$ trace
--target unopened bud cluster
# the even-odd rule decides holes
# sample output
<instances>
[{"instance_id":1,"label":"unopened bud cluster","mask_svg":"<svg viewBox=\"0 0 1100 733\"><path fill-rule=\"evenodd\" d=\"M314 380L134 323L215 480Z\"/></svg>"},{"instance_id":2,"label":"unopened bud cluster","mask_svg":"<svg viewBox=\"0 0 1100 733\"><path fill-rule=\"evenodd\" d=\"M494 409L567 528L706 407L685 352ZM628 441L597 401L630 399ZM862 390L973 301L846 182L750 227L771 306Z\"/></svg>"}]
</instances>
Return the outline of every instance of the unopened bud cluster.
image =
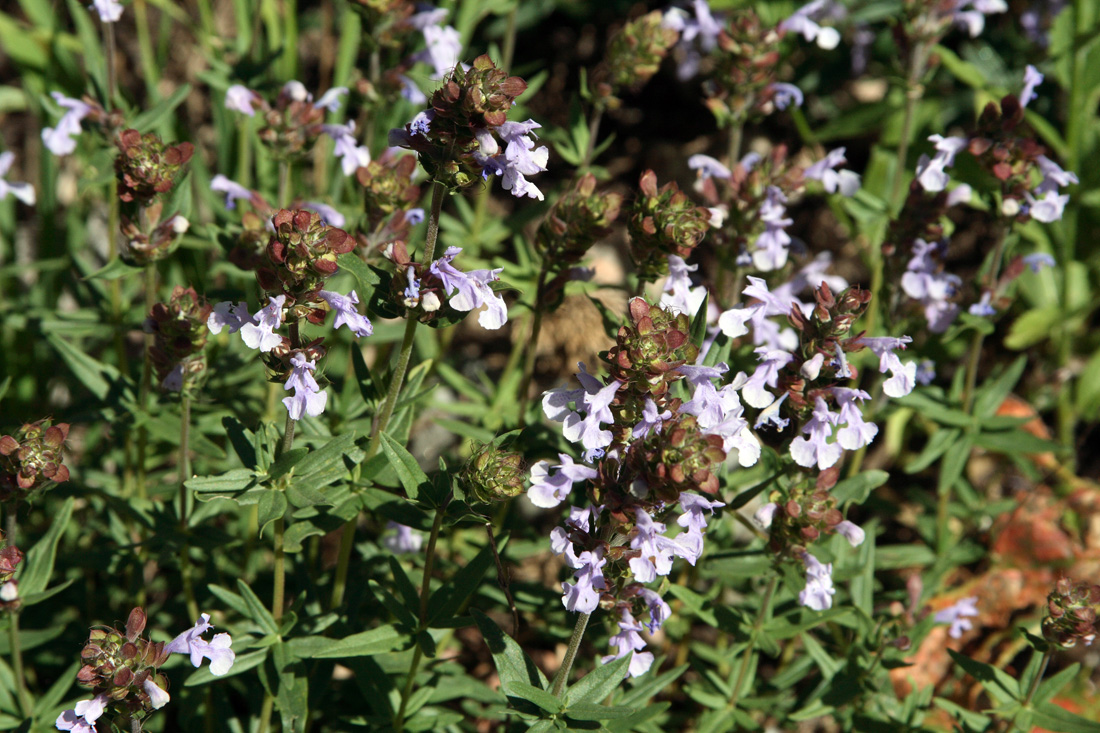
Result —
<instances>
[{"instance_id":1,"label":"unopened bud cluster","mask_svg":"<svg viewBox=\"0 0 1100 733\"><path fill-rule=\"evenodd\" d=\"M678 40L678 33L664 25L661 11L653 11L627 23L609 39L603 64L595 72L595 91L602 104L613 107L618 105L617 95L626 92L635 91L647 82L658 70L662 61Z\"/></svg>"},{"instance_id":2,"label":"unopened bud cluster","mask_svg":"<svg viewBox=\"0 0 1100 733\"><path fill-rule=\"evenodd\" d=\"M611 224L618 218L624 198L618 193L596 191L596 177L587 172L577 181L576 185L556 202L537 231L536 244L543 252L545 257L551 258L560 269L580 260L592 245L609 234Z\"/></svg>"},{"instance_id":3,"label":"unopened bud cluster","mask_svg":"<svg viewBox=\"0 0 1100 733\"><path fill-rule=\"evenodd\" d=\"M293 81L283 85L273 106L258 94L252 93L251 105L260 115L262 126L259 131L259 138L272 152L276 160L292 160L308 153L322 132L325 110L314 105L306 89L300 82Z\"/></svg>"},{"instance_id":4,"label":"unopened bud cluster","mask_svg":"<svg viewBox=\"0 0 1100 733\"><path fill-rule=\"evenodd\" d=\"M21 601L18 590L18 583L14 577L15 571L24 558L24 553L13 544L6 544L0 551L0 610L7 611L17 611L21 605Z\"/></svg>"},{"instance_id":5,"label":"unopened bud cluster","mask_svg":"<svg viewBox=\"0 0 1100 733\"><path fill-rule=\"evenodd\" d=\"M656 173L649 169L641 175L638 194L630 206L628 228L631 239L631 254L643 280L653 280L668 272L667 255L675 255L687 259L709 230L710 211L694 204L675 182L671 181L658 189Z\"/></svg>"},{"instance_id":6,"label":"unopened bud cluster","mask_svg":"<svg viewBox=\"0 0 1100 733\"><path fill-rule=\"evenodd\" d=\"M670 385L683 378L676 367L694 362L699 350L689 337L690 321L684 313L673 313L658 306L650 304L640 297L629 302L630 324L621 326L616 336L616 345L600 356L608 363L612 378L625 384L627 388L643 396L661 397L667 393Z\"/></svg>"},{"instance_id":7,"label":"unopened bud cluster","mask_svg":"<svg viewBox=\"0 0 1100 733\"><path fill-rule=\"evenodd\" d=\"M720 127L738 124L770 112L772 108L769 86L775 81L780 56L778 49L780 35L774 29L765 27L752 9L742 9L732 14L727 25L717 37L717 49L712 53L715 63L714 72L709 75L703 86L707 106L714 115Z\"/></svg>"},{"instance_id":8,"label":"unopened bud cluster","mask_svg":"<svg viewBox=\"0 0 1100 733\"><path fill-rule=\"evenodd\" d=\"M154 686L163 692L167 687L167 678L157 671L170 656L163 642L152 642L140 636L146 626L146 615L143 609L134 607L129 616L124 630L108 627L92 629L81 654L83 665L76 676L78 684L106 697L109 709L126 720L140 719L158 707L150 698L148 690Z\"/></svg>"},{"instance_id":9,"label":"unopened bud cluster","mask_svg":"<svg viewBox=\"0 0 1100 733\"><path fill-rule=\"evenodd\" d=\"M292 210L280 209L272 218L274 232L270 237L265 251L266 261L256 272L260 287L272 295L287 295L286 308L301 304L307 312L311 309L309 304L317 300L317 295L326 279L338 271L337 257L355 249L356 241L343 230L325 225L317 213L305 210ZM309 312L297 314L309 317Z\"/></svg>"},{"instance_id":10,"label":"unopened bud cluster","mask_svg":"<svg viewBox=\"0 0 1100 733\"><path fill-rule=\"evenodd\" d=\"M1047 599L1047 614L1042 623L1043 637L1051 643L1063 648L1071 648L1080 643L1091 645L1100 629L1097 612L1100 608L1100 586L1086 581L1075 582L1068 578L1060 578Z\"/></svg>"},{"instance_id":11,"label":"unopened bud cluster","mask_svg":"<svg viewBox=\"0 0 1100 733\"><path fill-rule=\"evenodd\" d=\"M171 190L184 171L194 152L194 147L189 141L168 146L154 133L143 134L133 129L128 129L119 134L117 143L120 153L114 161L119 184L119 198L124 202L135 202L142 206L148 206L155 197Z\"/></svg>"},{"instance_id":12,"label":"unopened bud cluster","mask_svg":"<svg viewBox=\"0 0 1100 733\"><path fill-rule=\"evenodd\" d=\"M523 459L519 453L494 446L490 444L479 447L465 464L459 475L459 480L468 498L487 504L508 499L523 493L526 474Z\"/></svg>"},{"instance_id":13,"label":"unopened bud cluster","mask_svg":"<svg viewBox=\"0 0 1100 733\"><path fill-rule=\"evenodd\" d=\"M63 465L63 447L69 431L69 423L52 424L50 420L44 419L33 423L26 424L13 434L0 436L0 502L23 499L36 489L40 489L50 484L69 481L69 469Z\"/></svg>"},{"instance_id":14,"label":"unopened bud cluster","mask_svg":"<svg viewBox=\"0 0 1100 733\"><path fill-rule=\"evenodd\" d=\"M208 334L207 321L213 309L193 289L176 286L168 302L155 304L146 322L146 329L154 335L154 342L150 354L158 380L165 390L187 393L196 387L206 367L206 362L203 353Z\"/></svg>"},{"instance_id":15,"label":"unopened bud cluster","mask_svg":"<svg viewBox=\"0 0 1100 733\"><path fill-rule=\"evenodd\" d=\"M407 233L409 226L408 217L404 215L420 199L420 187L412 181L418 162L414 156L403 155L399 157L371 161L367 166L359 168L356 174L358 182L363 186L364 206L366 213L362 228L370 239L374 240L385 223L388 233L390 237L400 237Z\"/></svg>"}]
</instances>

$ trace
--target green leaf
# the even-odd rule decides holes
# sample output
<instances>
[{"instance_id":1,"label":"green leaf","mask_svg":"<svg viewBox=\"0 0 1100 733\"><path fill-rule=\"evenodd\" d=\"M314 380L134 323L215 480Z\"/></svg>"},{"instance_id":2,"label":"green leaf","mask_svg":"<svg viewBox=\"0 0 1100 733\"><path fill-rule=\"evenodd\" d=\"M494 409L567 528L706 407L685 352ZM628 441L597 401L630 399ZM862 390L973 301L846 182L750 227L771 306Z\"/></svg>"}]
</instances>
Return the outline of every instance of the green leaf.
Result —
<instances>
[{"instance_id":1,"label":"green leaf","mask_svg":"<svg viewBox=\"0 0 1100 733\"><path fill-rule=\"evenodd\" d=\"M143 268L128 264L119 257L116 257L100 269L84 277L83 280L104 280L108 281L133 276L139 276L143 272Z\"/></svg>"},{"instance_id":2,"label":"green leaf","mask_svg":"<svg viewBox=\"0 0 1100 733\"><path fill-rule=\"evenodd\" d=\"M962 59L951 50L937 43L933 48L933 54L940 59L941 64L958 80L978 90L984 89L987 84L987 80L980 68Z\"/></svg>"},{"instance_id":3,"label":"green leaf","mask_svg":"<svg viewBox=\"0 0 1100 733\"><path fill-rule=\"evenodd\" d=\"M972 439L970 435L962 435L958 441L950 445L945 452L940 468L938 487L938 492L950 491L957 480L961 477L966 464L969 459L972 448Z\"/></svg>"},{"instance_id":4,"label":"green leaf","mask_svg":"<svg viewBox=\"0 0 1100 733\"><path fill-rule=\"evenodd\" d=\"M262 537L267 526L272 522L284 517L288 504L285 493L279 489L263 489L259 495L258 506L258 515L259 535Z\"/></svg>"},{"instance_id":5,"label":"green leaf","mask_svg":"<svg viewBox=\"0 0 1100 733\"><path fill-rule=\"evenodd\" d=\"M620 706L608 706L589 703L570 704L566 712L566 717L581 721L600 721L624 718L635 713L635 708Z\"/></svg>"},{"instance_id":6,"label":"green leaf","mask_svg":"<svg viewBox=\"0 0 1100 733\"><path fill-rule=\"evenodd\" d=\"M1018 318L1012 325L1004 341L1006 347L1013 350L1022 350L1035 345L1049 338L1054 333L1064 320L1062 308L1056 305L1029 310Z\"/></svg>"},{"instance_id":7,"label":"green leaf","mask_svg":"<svg viewBox=\"0 0 1100 733\"><path fill-rule=\"evenodd\" d=\"M268 480L273 481L289 473L301 461L308 455L309 449L305 447L294 448L282 454L270 467L268 473Z\"/></svg>"},{"instance_id":8,"label":"green leaf","mask_svg":"<svg viewBox=\"0 0 1100 733\"><path fill-rule=\"evenodd\" d=\"M361 348L351 348L351 354L352 362L360 394L365 403L369 405L377 401L380 397L374 383L374 379L369 367L364 359Z\"/></svg>"},{"instance_id":9,"label":"green leaf","mask_svg":"<svg viewBox=\"0 0 1100 733\"><path fill-rule=\"evenodd\" d=\"M561 700L545 690L520 680L511 680L502 683L502 687L508 695L532 702L543 710L553 714L561 712L563 707Z\"/></svg>"},{"instance_id":10,"label":"green leaf","mask_svg":"<svg viewBox=\"0 0 1100 733\"><path fill-rule=\"evenodd\" d=\"M278 635L279 628L272 615L243 579L238 579L237 583L239 592L247 607L249 616L261 629L266 635Z\"/></svg>"},{"instance_id":11,"label":"green leaf","mask_svg":"<svg viewBox=\"0 0 1100 733\"><path fill-rule=\"evenodd\" d=\"M492 654L498 674L502 682L517 681L545 689L549 686L546 677L515 641L507 635L490 619L484 614L476 609L471 609L470 612Z\"/></svg>"},{"instance_id":12,"label":"green leaf","mask_svg":"<svg viewBox=\"0 0 1100 733\"><path fill-rule=\"evenodd\" d=\"M568 688L568 695L571 703L568 709L569 714L576 718L576 710L573 701L582 703L587 702L597 706L620 686L627 673L632 653L628 653L624 656L602 665L590 672L576 683ZM577 718L588 720L601 720L606 718Z\"/></svg>"},{"instance_id":13,"label":"green leaf","mask_svg":"<svg viewBox=\"0 0 1100 733\"><path fill-rule=\"evenodd\" d=\"M421 487L428 484L428 478L412 455L399 443L383 431L380 436L381 444L383 451L406 491L409 498L414 501L418 498Z\"/></svg>"},{"instance_id":14,"label":"green leaf","mask_svg":"<svg viewBox=\"0 0 1100 733\"><path fill-rule=\"evenodd\" d=\"M982 388L977 392L974 403L974 414L982 418L992 417L1019 381L1027 364L1028 359L1027 355L1021 355L1015 362L996 378L985 380Z\"/></svg>"},{"instance_id":15,"label":"green leaf","mask_svg":"<svg viewBox=\"0 0 1100 733\"><path fill-rule=\"evenodd\" d=\"M408 577L404 569L396 558L391 555L388 559L395 586L403 601L405 606L413 616L419 614L419 594L416 588Z\"/></svg>"},{"instance_id":16,"label":"green leaf","mask_svg":"<svg viewBox=\"0 0 1100 733\"><path fill-rule=\"evenodd\" d=\"M143 133L151 131L163 119L167 118L169 114L185 100L191 89L190 84L185 83L174 92L171 97L162 101L153 107L133 119L130 126Z\"/></svg>"},{"instance_id":17,"label":"green leaf","mask_svg":"<svg viewBox=\"0 0 1100 733\"><path fill-rule=\"evenodd\" d=\"M286 642L294 655L300 658L337 658L370 656L395 650L407 645L408 641L407 636L390 623L370 630L358 633L339 639L334 639L318 636L299 637Z\"/></svg>"},{"instance_id":18,"label":"green leaf","mask_svg":"<svg viewBox=\"0 0 1100 733\"><path fill-rule=\"evenodd\" d=\"M359 290L357 294L365 297L375 289L381 282L381 278L354 252L337 255L337 263L340 269L350 273L356 281Z\"/></svg>"},{"instance_id":19,"label":"green leaf","mask_svg":"<svg viewBox=\"0 0 1100 733\"><path fill-rule=\"evenodd\" d=\"M1080 663L1074 663L1063 669L1042 682L1032 700L1032 704L1038 706L1052 699L1059 691L1073 680L1080 668ZM1037 653L1035 657L1041 657Z\"/></svg>"},{"instance_id":20,"label":"green leaf","mask_svg":"<svg viewBox=\"0 0 1100 733\"><path fill-rule=\"evenodd\" d=\"M830 492L841 506L849 502L859 505L866 501L871 491L885 484L889 477L889 473L885 471L876 469L863 472L853 477L838 482Z\"/></svg>"},{"instance_id":21,"label":"green leaf","mask_svg":"<svg viewBox=\"0 0 1100 733\"><path fill-rule=\"evenodd\" d=\"M210 476L194 477L185 481L184 486L193 491L204 493L214 492L221 493L233 493L240 492L258 485L258 477L252 469L238 468L216 476Z\"/></svg>"},{"instance_id":22,"label":"green leaf","mask_svg":"<svg viewBox=\"0 0 1100 733\"><path fill-rule=\"evenodd\" d=\"M122 386L132 393L132 386L123 378L115 367L100 362L81 351L71 344L47 332L46 338L79 381L99 400L105 400L114 388Z\"/></svg>"},{"instance_id":23,"label":"green leaf","mask_svg":"<svg viewBox=\"0 0 1100 733\"><path fill-rule=\"evenodd\" d=\"M1048 702L1037 706L1033 713L1032 724L1047 730L1063 733L1100 733L1100 723L1088 720L1072 713L1057 705Z\"/></svg>"},{"instance_id":24,"label":"green leaf","mask_svg":"<svg viewBox=\"0 0 1100 733\"><path fill-rule=\"evenodd\" d=\"M45 590L52 575L59 541L70 520L75 499L69 496L51 519L50 528L46 533L26 554L24 569L18 579L20 594L28 596Z\"/></svg>"},{"instance_id":25,"label":"green leaf","mask_svg":"<svg viewBox=\"0 0 1100 733\"><path fill-rule=\"evenodd\" d=\"M970 658L951 649L946 650L954 661L973 677L980 682L986 690L998 703L1003 705L1016 701L1020 694L1019 686L1016 680L997 668Z\"/></svg>"},{"instance_id":26,"label":"green leaf","mask_svg":"<svg viewBox=\"0 0 1100 733\"><path fill-rule=\"evenodd\" d=\"M690 336L692 343L701 348L706 337L707 333L707 311L709 303L709 291L705 296L699 309L690 324Z\"/></svg>"},{"instance_id":27,"label":"green leaf","mask_svg":"<svg viewBox=\"0 0 1100 733\"><path fill-rule=\"evenodd\" d=\"M431 595L428 605L428 626L432 627L441 621L450 621L461 606L480 586L485 574L494 563L493 547L487 545L448 582L444 584ZM501 550L506 540L501 537Z\"/></svg>"}]
</instances>

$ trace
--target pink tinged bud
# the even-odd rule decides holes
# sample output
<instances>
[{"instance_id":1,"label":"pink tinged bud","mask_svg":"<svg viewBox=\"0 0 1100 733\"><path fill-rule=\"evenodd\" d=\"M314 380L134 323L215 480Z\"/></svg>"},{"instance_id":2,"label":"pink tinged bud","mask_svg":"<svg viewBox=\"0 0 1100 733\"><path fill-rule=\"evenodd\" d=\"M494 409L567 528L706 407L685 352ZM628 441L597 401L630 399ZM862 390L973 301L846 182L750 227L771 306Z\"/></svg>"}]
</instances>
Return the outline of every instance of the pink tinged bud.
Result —
<instances>
[{"instance_id":1,"label":"pink tinged bud","mask_svg":"<svg viewBox=\"0 0 1100 733\"><path fill-rule=\"evenodd\" d=\"M292 80L285 83L281 91L281 93L291 100L301 102L307 101L311 96L300 81Z\"/></svg>"},{"instance_id":2,"label":"pink tinged bud","mask_svg":"<svg viewBox=\"0 0 1100 733\"><path fill-rule=\"evenodd\" d=\"M227 90L224 104L227 109L241 113L251 117L255 115L255 110L253 106L253 101L256 95L253 91L242 85L232 85Z\"/></svg>"},{"instance_id":3,"label":"pink tinged bud","mask_svg":"<svg viewBox=\"0 0 1100 733\"><path fill-rule=\"evenodd\" d=\"M433 292L430 291L422 295L420 306L426 312L436 312L441 306L441 299Z\"/></svg>"},{"instance_id":4,"label":"pink tinged bud","mask_svg":"<svg viewBox=\"0 0 1100 733\"><path fill-rule=\"evenodd\" d=\"M170 695L156 684L152 678L147 678L143 684L143 689L149 697L150 703L154 709L159 709L165 706L170 700Z\"/></svg>"},{"instance_id":5,"label":"pink tinged bud","mask_svg":"<svg viewBox=\"0 0 1100 733\"><path fill-rule=\"evenodd\" d=\"M18 599L18 587L16 581L12 580L5 583L0 587L0 601L7 603L9 603Z\"/></svg>"},{"instance_id":6,"label":"pink tinged bud","mask_svg":"<svg viewBox=\"0 0 1100 733\"><path fill-rule=\"evenodd\" d=\"M835 527L836 532L848 540L852 547L857 547L862 544L865 539L865 532L859 527L850 521L844 520Z\"/></svg>"},{"instance_id":7,"label":"pink tinged bud","mask_svg":"<svg viewBox=\"0 0 1100 733\"><path fill-rule=\"evenodd\" d=\"M824 363L824 354L818 353L811 359L803 363L800 369L801 376L810 381L816 380Z\"/></svg>"}]
</instances>

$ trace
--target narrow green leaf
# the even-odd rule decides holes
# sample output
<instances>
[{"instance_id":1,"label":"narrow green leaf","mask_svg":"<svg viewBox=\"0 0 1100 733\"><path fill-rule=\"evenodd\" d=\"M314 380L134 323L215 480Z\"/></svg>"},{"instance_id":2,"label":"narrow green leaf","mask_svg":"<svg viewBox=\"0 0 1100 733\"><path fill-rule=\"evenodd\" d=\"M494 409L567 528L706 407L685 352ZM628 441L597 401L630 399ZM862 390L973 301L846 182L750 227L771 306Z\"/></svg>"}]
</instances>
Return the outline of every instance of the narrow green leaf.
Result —
<instances>
[{"instance_id":1,"label":"narrow green leaf","mask_svg":"<svg viewBox=\"0 0 1100 733\"><path fill-rule=\"evenodd\" d=\"M1091 721L1070 712L1059 706L1052 703L1047 702L1035 707L1033 714L1032 723L1044 729L1061 733L1100 733L1100 722Z\"/></svg>"},{"instance_id":2,"label":"narrow green leaf","mask_svg":"<svg viewBox=\"0 0 1100 733\"><path fill-rule=\"evenodd\" d=\"M383 431L381 435L381 446L391 465L405 489L409 499L414 501L418 498L421 487L428 484L428 478L412 455L399 443Z\"/></svg>"},{"instance_id":3,"label":"narrow green leaf","mask_svg":"<svg viewBox=\"0 0 1100 733\"><path fill-rule=\"evenodd\" d=\"M185 83L180 87L168 98L133 119L130 126L143 133L150 131L163 119L164 119L184 101L190 92L191 88L190 84Z\"/></svg>"},{"instance_id":4,"label":"narrow green leaf","mask_svg":"<svg viewBox=\"0 0 1100 733\"><path fill-rule=\"evenodd\" d=\"M274 635L278 634L278 627L272 615L243 579L238 579L237 583L239 592L245 603L248 611L247 616L257 624L265 634Z\"/></svg>"},{"instance_id":5,"label":"narrow green leaf","mask_svg":"<svg viewBox=\"0 0 1100 733\"><path fill-rule=\"evenodd\" d=\"M566 718L582 721L603 721L624 718L634 714L635 708L620 706L607 706L590 703L570 704L566 712Z\"/></svg>"},{"instance_id":6,"label":"narrow green leaf","mask_svg":"<svg viewBox=\"0 0 1100 733\"><path fill-rule=\"evenodd\" d=\"M885 484L889 477L889 473L885 471L876 469L863 472L857 475L839 482L834 487L830 492L841 506L849 502L855 504L862 504L868 497L871 491Z\"/></svg>"},{"instance_id":7,"label":"narrow green leaf","mask_svg":"<svg viewBox=\"0 0 1100 733\"><path fill-rule=\"evenodd\" d=\"M109 281L133 276L135 277L140 276L143 271L141 267L134 266L127 263L119 257L116 257L103 267L96 271L84 277L83 280L102 280Z\"/></svg>"},{"instance_id":8,"label":"narrow green leaf","mask_svg":"<svg viewBox=\"0 0 1100 733\"><path fill-rule=\"evenodd\" d=\"M299 637L286 642L294 655L300 658L337 658L370 656L391 651L407 645L407 637L392 625L388 624L339 639L334 639L318 636Z\"/></svg>"},{"instance_id":9,"label":"narrow green leaf","mask_svg":"<svg viewBox=\"0 0 1100 733\"><path fill-rule=\"evenodd\" d=\"M1027 355L1022 355L997 377L986 380L981 388L977 393L974 402L974 414L982 418L991 417L997 410L1008 396L1019 381L1027 364L1028 359Z\"/></svg>"},{"instance_id":10,"label":"narrow green leaf","mask_svg":"<svg viewBox=\"0 0 1100 733\"><path fill-rule=\"evenodd\" d=\"M627 672L633 653L629 653L621 657L598 667L568 688L568 695L571 703L568 709L569 714L576 718L574 701L578 703L591 703L597 706L620 686ZM601 720L607 718L577 718L589 720Z\"/></svg>"},{"instance_id":11,"label":"narrow green leaf","mask_svg":"<svg viewBox=\"0 0 1100 733\"><path fill-rule=\"evenodd\" d=\"M450 620L462 605L480 586L485 574L494 563L493 548L487 545L458 572L449 583L444 584L431 595L428 606L428 626L434 626L439 620ZM501 550L506 539L499 537Z\"/></svg>"},{"instance_id":12,"label":"narrow green leaf","mask_svg":"<svg viewBox=\"0 0 1100 733\"><path fill-rule=\"evenodd\" d=\"M502 687L508 695L531 702L546 712L553 714L561 712L562 708L561 700L545 690L520 680L511 680L502 683Z\"/></svg>"},{"instance_id":13,"label":"narrow green leaf","mask_svg":"<svg viewBox=\"0 0 1100 733\"><path fill-rule=\"evenodd\" d=\"M52 517L49 530L26 554L24 569L18 578L20 595L29 595L41 592L45 590L52 575L59 541L70 520L75 499L69 496Z\"/></svg>"},{"instance_id":14,"label":"narrow green leaf","mask_svg":"<svg viewBox=\"0 0 1100 733\"><path fill-rule=\"evenodd\" d=\"M549 685L546 677L515 641L501 630L494 622L481 612L471 608L471 613L485 640L493 657L498 674L502 682L519 681L546 689Z\"/></svg>"}]
</instances>

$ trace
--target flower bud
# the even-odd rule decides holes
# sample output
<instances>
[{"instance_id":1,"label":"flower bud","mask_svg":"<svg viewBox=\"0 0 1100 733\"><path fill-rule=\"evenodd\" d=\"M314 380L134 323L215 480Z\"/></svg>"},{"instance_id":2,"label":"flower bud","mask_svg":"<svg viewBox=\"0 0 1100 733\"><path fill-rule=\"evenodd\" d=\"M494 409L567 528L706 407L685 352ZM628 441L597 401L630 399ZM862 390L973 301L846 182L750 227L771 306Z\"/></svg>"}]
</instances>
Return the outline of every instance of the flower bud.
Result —
<instances>
[{"instance_id":1,"label":"flower bud","mask_svg":"<svg viewBox=\"0 0 1100 733\"><path fill-rule=\"evenodd\" d=\"M51 424L47 418L37 422L26 424L12 435L0 436L0 502L24 498L34 490L55 482L60 483L69 480L69 469L63 465L63 445L68 435L69 425L65 423Z\"/></svg>"},{"instance_id":2,"label":"flower bud","mask_svg":"<svg viewBox=\"0 0 1100 733\"><path fill-rule=\"evenodd\" d=\"M523 493L525 474L522 457L519 453L495 447L490 444L481 446L466 463L459 475L459 479L464 490L470 498L483 503L489 503L505 500Z\"/></svg>"}]
</instances>

